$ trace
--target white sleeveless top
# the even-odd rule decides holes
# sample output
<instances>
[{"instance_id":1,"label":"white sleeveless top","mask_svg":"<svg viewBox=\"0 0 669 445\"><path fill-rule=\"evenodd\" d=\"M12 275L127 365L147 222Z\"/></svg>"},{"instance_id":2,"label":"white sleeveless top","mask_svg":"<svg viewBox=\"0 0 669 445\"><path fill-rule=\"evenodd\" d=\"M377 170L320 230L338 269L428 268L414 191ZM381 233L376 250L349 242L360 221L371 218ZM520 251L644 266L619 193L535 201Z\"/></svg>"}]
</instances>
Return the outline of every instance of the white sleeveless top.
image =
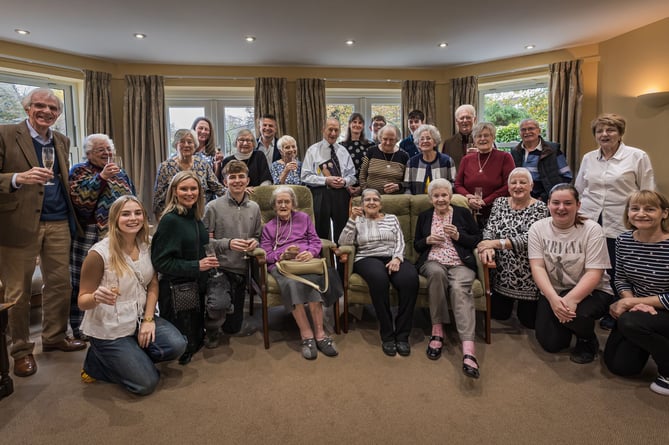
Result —
<instances>
[{"instance_id":1,"label":"white sleeveless top","mask_svg":"<svg viewBox=\"0 0 669 445\"><path fill-rule=\"evenodd\" d=\"M152 264L149 245L140 245L139 261L133 261L127 254L124 258L132 270L132 273L125 272L119 279L119 294L115 305L99 304L93 309L86 310L80 329L87 335L97 339L112 340L134 334L143 315L146 302L147 288L153 277L155 272ZM107 237L92 246L90 250L98 253L104 261L104 273L100 285L110 288L110 278L117 276L110 268L110 259L109 238Z\"/></svg>"}]
</instances>

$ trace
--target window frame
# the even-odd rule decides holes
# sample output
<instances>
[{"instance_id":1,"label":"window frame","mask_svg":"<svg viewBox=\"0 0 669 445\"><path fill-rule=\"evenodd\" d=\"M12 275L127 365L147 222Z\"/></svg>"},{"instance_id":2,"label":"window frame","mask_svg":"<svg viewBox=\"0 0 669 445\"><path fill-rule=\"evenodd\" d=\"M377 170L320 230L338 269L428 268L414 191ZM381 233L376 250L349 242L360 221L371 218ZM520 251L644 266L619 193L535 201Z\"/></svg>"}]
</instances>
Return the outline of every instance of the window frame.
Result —
<instances>
[{"instance_id":1,"label":"window frame","mask_svg":"<svg viewBox=\"0 0 669 445\"><path fill-rule=\"evenodd\" d=\"M332 88L328 87L326 90L326 105L339 104L348 104L353 105L354 112L361 113L365 120L365 133L371 140L371 132L369 128L372 116L372 105L398 105L400 114L400 122L395 123L400 129L402 128L401 115L401 89L382 89L344 88ZM345 135L347 126L347 122L342 122L342 139Z\"/></svg>"}]
</instances>

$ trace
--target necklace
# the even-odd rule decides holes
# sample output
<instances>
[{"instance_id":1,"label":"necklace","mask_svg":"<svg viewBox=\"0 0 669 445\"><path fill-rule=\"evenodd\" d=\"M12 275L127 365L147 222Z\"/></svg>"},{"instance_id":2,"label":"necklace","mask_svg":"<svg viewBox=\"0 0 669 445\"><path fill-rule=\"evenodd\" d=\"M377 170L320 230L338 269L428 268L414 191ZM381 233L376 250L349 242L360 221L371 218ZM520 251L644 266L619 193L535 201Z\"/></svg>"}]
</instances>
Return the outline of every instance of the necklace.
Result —
<instances>
[{"instance_id":1,"label":"necklace","mask_svg":"<svg viewBox=\"0 0 669 445\"><path fill-rule=\"evenodd\" d=\"M393 152L389 160L385 151L381 151L387 164L386 167L387 169L391 168L391 164L393 161L396 151Z\"/></svg>"},{"instance_id":2,"label":"necklace","mask_svg":"<svg viewBox=\"0 0 669 445\"><path fill-rule=\"evenodd\" d=\"M484 161L483 165L481 165L480 154L481 156L480 151L477 155L477 157L479 168L479 173L483 173L483 171L486 165L490 159L492 155L490 152L488 158Z\"/></svg>"},{"instance_id":3,"label":"necklace","mask_svg":"<svg viewBox=\"0 0 669 445\"><path fill-rule=\"evenodd\" d=\"M285 232L285 227L288 226L287 232L282 241L280 232L281 230L281 221L277 215L277 227L275 236L274 249L275 250L281 245L285 244L291 236L292 232L292 213L289 218L289 222L283 226Z\"/></svg>"}]
</instances>

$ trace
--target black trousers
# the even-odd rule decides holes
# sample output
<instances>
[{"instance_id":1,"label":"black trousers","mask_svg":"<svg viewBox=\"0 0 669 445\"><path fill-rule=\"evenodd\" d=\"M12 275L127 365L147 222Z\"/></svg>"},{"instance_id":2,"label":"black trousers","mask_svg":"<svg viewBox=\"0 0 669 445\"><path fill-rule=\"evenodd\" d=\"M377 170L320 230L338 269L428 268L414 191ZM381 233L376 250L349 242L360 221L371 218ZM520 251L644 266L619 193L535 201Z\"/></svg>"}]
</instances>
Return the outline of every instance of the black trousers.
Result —
<instances>
[{"instance_id":1,"label":"black trousers","mask_svg":"<svg viewBox=\"0 0 669 445\"><path fill-rule=\"evenodd\" d=\"M608 369L615 374L623 376L631 376L641 373L650 355L656 363L659 374L665 377L669 376L669 311L657 309L657 315L653 315L643 312L626 312L620 316L607 341L604 353L604 360Z\"/></svg>"},{"instance_id":2,"label":"black trousers","mask_svg":"<svg viewBox=\"0 0 669 445\"><path fill-rule=\"evenodd\" d=\"M224 333L229 334L234 334L240 331L242 326L244 310L244 302L246 293L247 281L246 275L236 273L225 270L221 271L227 276L230 283L232 298L232 303L234 306L234 313L226 315L225 320L221 328Z\"/></svg>"},{"instance_id":3,"label":"black trousers","mask_svg":"<svg viewBox=\"0 0 669 445\"><path fill-rule=\"evenodd\" d=\"M413 313L416 302L418 286L418 273L414 265L406 261L402 262L399 271L389 274L385 266L392 258L384 258L368 257L354 262L354 272L362 276L368 284L373 305L375 309L380 326L380 334L383 342L392 341L407 342L412 328ZM389 289L390 283L397 290L399 301L397 316L393 324L390 301Z\"/></svg>"},{"instance_id":4,"label":"black trousers","mask_svg":"<svg viewBox=\"0 0 669 445\"><path fill-rule=\"evenodd\" d=\"M523 326L529 329L534 329L535 325L538 300L530 300L514 299L496 292L494 292L491 299L491 318L497 320L508 320L511 316L514 303L517 302L517 308L516 313L519 320Z\"/></svg>"},{"instance_id":5,"label":"black trousers","mask_svg":"<svg viewBox=\"0 0 669 445\"><path fill-rule=\"evenodd\" d=\"M609 294L595 289L591 294L579 303L576 310L576 317L568 323L561 323L554 314L549 302L545 296L541 295L538 303L535 327L535 335L541 346L548 352L558 352L569 347L573 335L580 339L591 339L595 337L595 321L607 313L613 297Z\"/></svg>"},{"instance_id":6,"label":"black trousers","mask_svg":"<svg viewBox=\"0 0 669 445\"><path fill-rule=\"evenodd\" d=\"M329 239L337 243L340 235L348 219L350 195L346 188L338 189L333 189L325 187L315 187L311 189L313 200L315 221L315 227L319 237L325 239ZM331 219L334 233L330 234L330 223Z\"/></svg>"}]
</instances>

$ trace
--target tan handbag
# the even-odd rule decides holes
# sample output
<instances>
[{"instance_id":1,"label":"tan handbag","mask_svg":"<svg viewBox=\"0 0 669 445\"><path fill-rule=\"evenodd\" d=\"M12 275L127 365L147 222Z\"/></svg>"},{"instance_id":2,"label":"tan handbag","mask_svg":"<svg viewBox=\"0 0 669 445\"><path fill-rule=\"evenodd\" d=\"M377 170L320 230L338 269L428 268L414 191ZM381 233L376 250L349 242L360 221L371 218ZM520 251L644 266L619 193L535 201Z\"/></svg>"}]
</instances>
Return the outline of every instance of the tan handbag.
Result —
<instances>
[{"instance_id":1,"label":"tan handbag","mask_svg":"<svg viewBox=\"0 0 669 445\"><path fill-rule=\"evenodd\" d=\"M283 275L294 280L311 287L321 293L323 293L327 291L329 287L329 280L326 260L322 258L313 258L306 261L284 260L276 263L277 270ZM311 274L324 275L324 285L323 289L314 283L301 277L304 274Z\"/></svg>"}]
</instances>

